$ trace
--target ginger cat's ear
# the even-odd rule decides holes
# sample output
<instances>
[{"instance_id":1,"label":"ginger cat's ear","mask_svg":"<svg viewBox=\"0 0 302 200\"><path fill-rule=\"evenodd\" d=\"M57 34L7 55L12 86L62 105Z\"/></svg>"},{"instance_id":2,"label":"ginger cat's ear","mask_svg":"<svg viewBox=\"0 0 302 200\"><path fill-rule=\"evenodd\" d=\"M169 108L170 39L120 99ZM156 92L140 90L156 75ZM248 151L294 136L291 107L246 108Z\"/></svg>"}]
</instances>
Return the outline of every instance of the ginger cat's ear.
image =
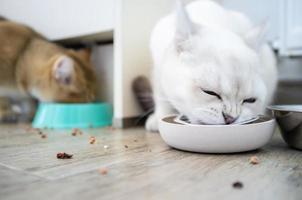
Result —
<instances>
[{"instance_id":1,"label":"ginger cat's ear","mask_svg":"<svg viewBox=\"0 0 302 200\"><path fill-rule=\"evenodd\" d=\"M76 54L81 57L84 61L90 62L91 56L91 49L89 48L84 48L79 50L78 51L77 49Z\"/></svg>"},{"instance_id":2,"label":"ginger cat's ear","mask_svg":"<svg viewBox=\"0 0 302 200\"><path fill-rule=\"evenodd\" d=\"M74 72L75 71L74 66L74 62L70 57L63 55L57 58L53 66L53 76L56 81L61 84L67 85L71 83L72 79L72 75Z\"/></svg>"}]
</instances>

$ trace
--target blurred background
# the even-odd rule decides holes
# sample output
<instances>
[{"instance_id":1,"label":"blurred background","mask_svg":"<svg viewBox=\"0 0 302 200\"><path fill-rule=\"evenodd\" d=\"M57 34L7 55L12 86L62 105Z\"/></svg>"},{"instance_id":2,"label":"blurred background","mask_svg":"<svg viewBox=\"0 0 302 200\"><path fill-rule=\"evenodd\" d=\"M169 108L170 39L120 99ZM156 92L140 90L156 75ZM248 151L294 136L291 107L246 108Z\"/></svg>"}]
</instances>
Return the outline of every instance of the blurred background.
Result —
<instances>
[{"instance_id":1,"label":"blurred background","mask_svg":"<svg viewBox=\"0 0 302 200\"><path fill-rule=\"evenodd\" d=\"M87 46L92 47L93 51L92 60L97 69L98 89L98 100L112 102L114 110L114 127L128 127L142 112L131 89L132 82L137 76L142 75L149 77L152 65L148 44L151 30L158 19L173 10L175 0L100 0L21 0L0 0L0 15L17 22L21 22L32 27L44 35L50 40L68 47L76 47ZM254 23L260 23L268 19L269 29L266 38L275 50L279 63L279 85L275 102L288 104L301 103L302 97L302 56L302 0L217 0L224 6L231 9L240 11L248 15Z\"/></svg>"}]
</instances>

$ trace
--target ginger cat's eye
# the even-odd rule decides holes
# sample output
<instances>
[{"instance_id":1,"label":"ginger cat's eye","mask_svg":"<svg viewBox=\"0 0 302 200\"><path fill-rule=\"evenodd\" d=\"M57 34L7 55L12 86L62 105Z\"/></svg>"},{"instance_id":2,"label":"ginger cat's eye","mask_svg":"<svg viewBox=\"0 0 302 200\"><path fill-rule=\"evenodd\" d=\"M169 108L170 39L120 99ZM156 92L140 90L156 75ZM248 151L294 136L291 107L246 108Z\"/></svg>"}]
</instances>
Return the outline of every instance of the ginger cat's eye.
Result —
<instances>
[{"instance_id":1,"label":"ginger cat's eye","mask_svg":"<svg viewBox=\"0 0 302 200\"><path fill-rule=\"evenodd\" d=\"M255 103L256 102L256 98L250 98L243 100L243 103Z\"/></svg>"},{"instance_id":2,"label":"ginger cat's eye","mask_svg":"<svg viewBox=\"0 0 302 200\"><path fill-rule=\"evenodd\" d=\"M206 90L204 90L202 89L203 92L207 94L212 96L216 96L217 98L221 100L222 99L220 95L212 91Z\"/></svg>"}]
</instances>

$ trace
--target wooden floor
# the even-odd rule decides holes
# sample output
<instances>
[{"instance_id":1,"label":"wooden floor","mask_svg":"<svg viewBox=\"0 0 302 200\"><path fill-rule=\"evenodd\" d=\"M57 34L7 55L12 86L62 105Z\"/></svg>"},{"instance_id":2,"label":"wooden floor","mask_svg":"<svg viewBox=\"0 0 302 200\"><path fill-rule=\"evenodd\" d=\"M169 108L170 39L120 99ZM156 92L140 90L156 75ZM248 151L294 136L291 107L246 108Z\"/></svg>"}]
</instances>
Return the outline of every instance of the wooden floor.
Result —
<instances>
[{"instance_id":1,"label":"wooden floor","mask_svg":"<svg viewBox=\"0 0 302 200\"><path fill-rule=\"evenodd\" d=\"M302 152L287 148L277 132L269 144L260 150L246 153L222 155L212 154L199 154L179 151L168 147L162 140L159 134L146 133L143 128L138 128L122 130L113 130L109 128L84 131L84 135L72 136L70 131L60 131L44 130L48 137L43 139L37 132L26 130L25 125L13 126L2 126L0 128L0 199L6 200L15 199L31 200L36 199L88 199L193 199L271 199L275 200L282 199L302 199ZM60 160L55 157L58 152L64 152L73 154L73 159ZM261 160L258 165L249 164L249 158L255 155ZM243 188L235 188L231 185L238 180L243 184ZM96 136L96 144L89 144L89 136ZM107 175L100 173L100 169L108 169Z\"/></svg>"}]
</instances>

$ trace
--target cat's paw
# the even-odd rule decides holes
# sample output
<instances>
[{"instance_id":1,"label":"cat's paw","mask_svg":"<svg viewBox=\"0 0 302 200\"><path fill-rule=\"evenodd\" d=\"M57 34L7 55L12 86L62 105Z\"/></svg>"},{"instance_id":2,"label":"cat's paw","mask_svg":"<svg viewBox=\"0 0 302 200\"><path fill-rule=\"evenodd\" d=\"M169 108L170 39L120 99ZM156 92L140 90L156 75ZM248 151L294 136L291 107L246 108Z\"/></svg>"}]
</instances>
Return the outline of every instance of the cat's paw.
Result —
<instances>
[{"instance_id":1,"label":"cat's paw","mask_svg":"<svg viewBox=\"0 0 302 200\"><path fill-rule=\"evenodd\" d=\"M158 121L156 116L154 115L156 114L153 114L149 116L146 122L145 127L146 130L152 132L158 132Z\"/></svg>"}]
</instances>

